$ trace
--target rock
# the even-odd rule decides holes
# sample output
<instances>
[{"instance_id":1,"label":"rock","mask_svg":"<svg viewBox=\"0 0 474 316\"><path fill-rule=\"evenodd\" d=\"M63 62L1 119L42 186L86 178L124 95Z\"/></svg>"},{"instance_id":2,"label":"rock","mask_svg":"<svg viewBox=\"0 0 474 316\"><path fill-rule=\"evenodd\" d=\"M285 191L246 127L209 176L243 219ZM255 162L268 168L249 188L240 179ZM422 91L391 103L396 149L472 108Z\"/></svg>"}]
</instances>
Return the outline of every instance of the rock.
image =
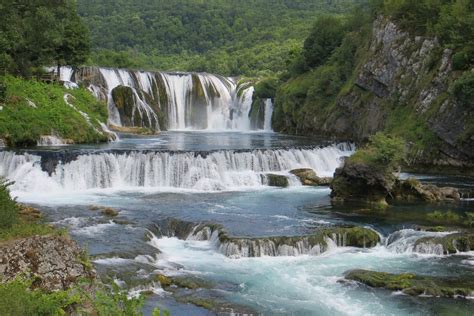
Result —
<instances>
[{"instance_id":1,"label":"rock","mask_svg":"<svg viewBox=\"0 0 474 316\"><path fill-rule=\"evenodd\" d=\"M103 208L101 212L104 215L110 217L114 217L118 216L119 212L112 208Z\"/></svg>"},{"instance_id":2,"label":"rock","mask_svg":"<svg viewBox=\"0 0 474 316\"><path fill-rule=\"evenodd\" d=\"M428 202L451 201L456 201L460 199L461 195L458 189L450 187L438 187L434 185L424 185L414 178L411 178L406 180L397 180L397 181L391 193L392 197L397 200L408 201L419 200Z\"/></svg>"},{"instance_id":3,"label":"rock","mask_svg":"<svg viewBox=\"0 0 474 316\"><path fill-rule=\"evenodd\" d=\"M299 169L294 169L289 172L299 178L302 184L308 186L316 186L321 185L322 181L322 179L318 177L316 173L313 169L305 168L303 168Z\"/></svg>"},{"instance_id":4,"label":"rock","mask_svg":"<svg viewBox=\"0 0 474 316\"><path fill-rule=\"evenodd\" d=\"M5 139L0 138L0 148L4 148L7 147L7 143Z\"/></svg>"},{"instance_id":5,"label":"rock","mask_svg":"<svg viewBox=\"0 0 474 316\"><path fill-rule=\"evenodd\" d=\"M39 210L29 206L21 204L18 204L19 208L19 214L23 220L30 221L36 221L43 217L42 216L41 212Z\"/></svg>"},{"instance_id":6,"label":"rock","mask_svg":"<svg viewBox=\"0 0 474 316\"><path fill-rule=\"evenodd\" d=\"M331 185L332 190L331 195L332 200L337 201L350 201L352 200L378 204L382 206L387 205L386 198L390 193L395 183L396 178L392 175L387 175L363 163L350 163L346 162L343 167L336 169L335 175Z\"/></svg>"},{"instance_id":7,"label":"rock","mask_svg":"<svg viewBox=\"0 0 474 316\"><path fill-rule=\"evenodd\" d=\"M450 187L438 187L434 185L424 185L415 179L400 180L390 173L384 173L363 163L346 162L343 167L336 170L334 179L331 184L331 197L333 201L356 201L369 203L381 207L388 206L387 201L413 201L415 200L428 202L455 201L459 200L461 196L458 189Z\"/></svg>"},{"instance_id":8,"label":"rock","mask_svg":"<svg viewBox=\"0 0 474 316\"><path fill-rule=\"evenodd\" d=\"M428 276L418 276L410 273L394 274L358 269L345 272L345 278L348 280L356 281L367 285L371 287L380 288L384 288L393 291L401 291L405 294L413 296L426 295L438 297L468 297L474 295L474 280L467 278L460 279L448 278L443 278Z\"/></svg>"},{"instance_id":9,"label":"rock","mask_svg":"<svg viewBox=\"0 0 474 316\"><path fill-rule=\"evenodd\" d=\"M289 185L289 181L287 177L283 175L275 174L266 174L265 177L266 180L268 185L270 186L279 187L288 187Z\"/></svg>"},{"instance_id":10,"label":"rock","mask_svg":"<svg viewBox=\"0 0 474 316\"><path fill-rule=\"evenodd\" d=\"M151 96L147 95L147 93L143 91L137 91L130 87L120 85L112 90L112 99L120 115L122 125L126 127L143 127L148 128L154 131L159 131L160 129L159 119L156 113L160 112L159 104L153 100ZM147 109L143 109L144 106Z\"/></svg>"},{"instance_id":11,"label":"rock","mask_svg":"<svg viewBox=\"0 0 474 316\"><path fill-rule=\"evenodd\" d=\"M17 240L0 245L0 274L2 275L1 282L8 282L23 274L26 276L35 280L33 285L48 291L65 290L71 287L79 278L95 278L95 274L86 263L81 262L82 251L75 242L65 237L57 236L35 236L33 237Z\"/></svg>"}]
</instances>

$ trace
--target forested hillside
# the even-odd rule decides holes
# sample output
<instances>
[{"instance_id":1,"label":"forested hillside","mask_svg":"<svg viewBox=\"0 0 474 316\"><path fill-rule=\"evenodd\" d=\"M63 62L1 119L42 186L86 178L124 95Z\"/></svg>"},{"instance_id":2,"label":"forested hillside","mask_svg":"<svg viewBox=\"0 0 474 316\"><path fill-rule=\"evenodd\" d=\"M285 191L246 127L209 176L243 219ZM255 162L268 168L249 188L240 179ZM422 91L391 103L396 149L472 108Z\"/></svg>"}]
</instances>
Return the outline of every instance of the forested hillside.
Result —
<instances>
[{"instance_id":1,"label":"forested hillside","mask_svg":"<svg viewBox=\"0 0 474 316\"><path fill-rule=\"evenodd\" d=\"M236 0L106 0L102 1L88 0L78 0L78 11L91 32L94 53L92 62L98 65L148 69L215 72L225 75L253 75L264 72L278 72L284 69L290 55L298 52L313 23L320 13L340 13L350 11L354 0Z\"/></svg>"}]
</instances>

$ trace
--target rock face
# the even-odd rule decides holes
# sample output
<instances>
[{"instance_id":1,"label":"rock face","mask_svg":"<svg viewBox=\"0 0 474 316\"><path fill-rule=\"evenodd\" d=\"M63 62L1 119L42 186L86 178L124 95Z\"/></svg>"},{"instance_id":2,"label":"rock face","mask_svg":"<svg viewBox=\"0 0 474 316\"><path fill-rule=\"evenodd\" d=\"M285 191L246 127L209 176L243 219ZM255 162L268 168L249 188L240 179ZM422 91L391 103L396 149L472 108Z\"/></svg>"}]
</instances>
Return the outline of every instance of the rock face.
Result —
<instances>
[{"instance_id":1,"label":"rock face","mask_svg":"<svg viewBox=\"0 0 474 316\"><path fill-rule=\"evenodd\" d=\"M118 86L112 90L112 98L120 115L122 125L129 127L146 127L156 131L160 131L160 125L158 116L156 113L160 112L159 104L153 101L152 97L141 91L137 92L130 87L124 86ZM146 104L142 101L146 99Z\"/></svg>"},{"instance_id":2,"label":"rock face","mask_svg":"<svg viewBox=\"0 0 474 316\"><path fill-rule=\"evenodd\" d=\"M37 236L33 237L14 241L6 244L0 245L0 273L2 282L8 282L23 274L35 279L33 286L42 288L47 291L62 290L68 289L76 280L83 277L90 278L94 278L94 272L89 270L84 264L80 262L81 250L75 242L64 237L54 236Z\"/></svg>"},{"instance_id":3,"label":"rock face","mask_svg":"<svg viewBox=\"0 0 474 316\"><path fill-rule=\"evenodd\" d=\"M371 287L380 288L384 288L393 291L401 291L405 294L414 296L425 295L440 297L470 297L474 292L474 281L467 278L463 279L458 279L442 278L427 276L418 276L410 273L394 274L357 269L349 271L345 273L345 278L348 280L356 281L367 285Z\"/></svg>"},{"instance_id":4,"label":"rock face","mask_svg":"<svg viewBox=\"0 0 474 316\"><path fill-rule=\"evenodd\" d=\"M351 88L338 91L334 106L329 110L305 102L311 93L311 83L308 92L302 91L296 87L280 90L277 95L275 113L281 112L275 126L277 130L299 134L323 136L363 142L375 132L396 130L411 137L410 141L418 142L420 138L412 137L408 134L417 129L417 134L426 138L422 146L412 146L410 161L413 165L444 168L451 167L464 167L474 171L474 137L472 127L474 116L471 105L457 99L452 92L452 84L460 76L460 72L452 69L453 51L442 47L436 38L412 36L385 17L380 17L374 22L372 35L368 40L368 47L362 47L354 69L354 80ZM312 106L310 111L295 114L296 109ZM294 82L299 82L297 77Z\"/></svg>"}]
</instances>

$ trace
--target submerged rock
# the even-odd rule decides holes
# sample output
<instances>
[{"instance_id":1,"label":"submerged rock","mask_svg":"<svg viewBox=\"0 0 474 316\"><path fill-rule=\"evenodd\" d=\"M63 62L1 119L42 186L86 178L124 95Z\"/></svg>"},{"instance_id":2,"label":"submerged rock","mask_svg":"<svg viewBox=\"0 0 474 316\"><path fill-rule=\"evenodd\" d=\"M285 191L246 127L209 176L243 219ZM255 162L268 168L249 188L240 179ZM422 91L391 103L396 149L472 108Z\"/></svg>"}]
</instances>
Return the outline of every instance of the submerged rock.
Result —
<instances>
[{"instance_id":1,"label":"submerged rock","mask_svg":"<svg viewBox=\"0 0 474 316\"><path fill-rule=\"evenodd\" d=\"M267 174L263 177L265 177L266 181L269 186L280 187L288 187L289 185L289 181L287 177L283 175L275 174Z\"/></svg>"},{"instance_id":2,"label":"submerged rock","mask_svg":"<svg viewBox=\"0 0 474 316\"><path fill-rule=\"evenodd\" d=\"M393 291L401 291L405 294L414 296L425 295L440 297L468 297L474 295L474 280L467 278L462 279L431 277L433 276L418 276L410 273L396 274L358 269L345 272L345 279L359 282L375 288L384 288Z\"/></svg>"},{"instance_id":3,"label":"submerged rock","mask_svg":"<svg viewBox=\"0 0 474 316\"><path fill-rule=\"evenodd\" d=\"M94 278L95 274L86 263L81 260L83 252L75 242L65 237L57 236L37 236L18 240L4 244L0 246L0 275L2 275L1 282L8 282L13 280L22 274L35 280L33 286L41 288L47 291L65 290L74 285L77 280L83 278Z\"/></svg>"}]
</instances>

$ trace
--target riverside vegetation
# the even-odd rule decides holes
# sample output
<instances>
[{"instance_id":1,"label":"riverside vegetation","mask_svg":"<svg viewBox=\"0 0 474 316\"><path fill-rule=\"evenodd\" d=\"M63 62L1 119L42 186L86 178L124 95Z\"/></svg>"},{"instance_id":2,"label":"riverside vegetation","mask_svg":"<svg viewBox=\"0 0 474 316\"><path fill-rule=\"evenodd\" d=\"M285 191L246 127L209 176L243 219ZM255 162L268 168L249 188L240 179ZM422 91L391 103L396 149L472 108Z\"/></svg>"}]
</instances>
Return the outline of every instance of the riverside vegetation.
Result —
<instances>
[{"instance_id":1,"label":"riverside vegetation","mask_svg":"<svg viewBox=\"0 0 474 316\"><path fill-rule=\"evenodd\" d=\"M69 314L120 315L128 316L133 315L142 315L143 296L129 298L126 292L122 290L115 284L105 285L96 278L89 256L71 240L66 231L57 229L43 222L40 213L32 208L17 204L15 200L11 199L8 188L9 184L3 180L0 184L0 247L2 251L0 257L0 267L2 274L0 281L0 315L58 315ZM157 309L153 312L153 316L159 316L161 312ZM52 264L51 269L47 268L47 264ZM80 273L74 274L77 269ZM169 315L165 311L163 315Z\"/></svg>"}]
</instances>

